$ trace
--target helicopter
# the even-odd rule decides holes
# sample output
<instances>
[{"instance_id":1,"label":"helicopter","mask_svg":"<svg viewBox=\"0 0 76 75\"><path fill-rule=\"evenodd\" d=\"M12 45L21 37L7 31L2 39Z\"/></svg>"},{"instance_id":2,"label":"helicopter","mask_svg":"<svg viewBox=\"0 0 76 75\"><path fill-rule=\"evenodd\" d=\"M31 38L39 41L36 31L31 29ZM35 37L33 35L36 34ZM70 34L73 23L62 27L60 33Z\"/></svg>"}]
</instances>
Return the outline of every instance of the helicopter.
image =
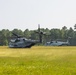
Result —
<instances>
[{"instance_id":1,"label":"helicopter","mask_svg":"<svg viewBox=\"0 0 76 75\"><path fill-rule=\"evenodd\" d=\"M21 37L21 36L14 33L12 33L16 38L15 39L11 39L8 46L10 47L8 48L30 48L36 44L38 43L42 43L42 35L45 34L44 32L40 30L40 25L38 25L38 31L34 31L37 33L38 33L39 37L39 40L34 40L28 39L24 37Z\"/></svg>"},{"instance_id":2,"label":"helicopter","mask_svg":"<svg viewBox=\"0 0 76 75\"><path fill-rule=\"evenodd\" d=\"M69 45L69 41L68 40L66 41L61 41L57 40L55 41L51 41L46 43L45 45L48 46L68 46Z\"/></svg>"}]
</instances>

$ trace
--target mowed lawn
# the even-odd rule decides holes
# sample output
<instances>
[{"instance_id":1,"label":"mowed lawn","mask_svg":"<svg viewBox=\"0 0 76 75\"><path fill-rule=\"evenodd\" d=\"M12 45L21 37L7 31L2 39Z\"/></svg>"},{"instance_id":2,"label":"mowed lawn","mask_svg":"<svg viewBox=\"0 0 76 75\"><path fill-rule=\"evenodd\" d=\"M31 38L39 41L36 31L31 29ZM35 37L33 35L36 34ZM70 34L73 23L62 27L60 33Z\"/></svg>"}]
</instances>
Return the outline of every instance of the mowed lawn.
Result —
<instances>
[{"instance_id":1,"label":"mowed lawn","mask_svg":"<svg viewBox=\"0 0 76 75\"><path fill-rule=\"evenodd\" d=\"M34 46L31 48L9 48L6 46L1 46L0 49L0 75L76 75L76 47L74 46L62 46L58 47L42 46Z\"/></svg>"}]
</instances>

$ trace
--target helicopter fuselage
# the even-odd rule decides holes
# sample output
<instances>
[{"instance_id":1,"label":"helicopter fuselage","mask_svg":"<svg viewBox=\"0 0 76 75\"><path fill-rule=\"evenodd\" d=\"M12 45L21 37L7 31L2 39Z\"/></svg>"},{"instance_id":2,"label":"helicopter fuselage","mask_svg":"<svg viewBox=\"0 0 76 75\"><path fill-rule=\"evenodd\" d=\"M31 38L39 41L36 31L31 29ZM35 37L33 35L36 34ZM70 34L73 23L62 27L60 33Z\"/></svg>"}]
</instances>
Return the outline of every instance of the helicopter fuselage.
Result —
<instances>
[{"instance_id":1,"label":"helicopter fuselage","mask_svg":"<svg viewBox=\"0 0 76 75\"><path fill-rule=\"evenodd\" d=\"M44 45L49 46L60 46L69 45L69 42L68 41L64 42L60 41L50 41L52 42L48 42Z\"/></svg>"},{"instance_id":2,"label":"helicopter fuselage","mask_svg":"<svg viewBox=\"0 0 76 75\"><path fill-rule=\"evenodd\" d=\"M17 38L15 39L11 39L9 43L9 47L12 48L30 48L36 44L37 42L38 41L34 40L23 38Z\"/></svg>"}]
</instances>

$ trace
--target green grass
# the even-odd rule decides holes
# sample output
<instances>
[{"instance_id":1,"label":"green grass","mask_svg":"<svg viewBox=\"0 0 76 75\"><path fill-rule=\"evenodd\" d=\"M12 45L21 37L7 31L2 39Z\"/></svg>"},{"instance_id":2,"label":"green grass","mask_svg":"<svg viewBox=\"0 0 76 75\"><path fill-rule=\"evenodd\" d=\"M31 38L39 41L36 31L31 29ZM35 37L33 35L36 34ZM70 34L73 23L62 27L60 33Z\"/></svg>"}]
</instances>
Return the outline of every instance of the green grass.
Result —
<instances>
[{"instance_id":1,"label":"green grass","mask_svg":"<svg viewBox=\"0 0 76 75\"><path fill-rule=\"evenodd\" d=\"M9 48L5 46L3 48L1 45L0 50L0 75L76 75L76 48L75 46L71 47L73 46L65 46L63 47L64 46L58 47L49 47L39 46L35 46L29 49L30 48Z\"/></svg>"}]
</instances>

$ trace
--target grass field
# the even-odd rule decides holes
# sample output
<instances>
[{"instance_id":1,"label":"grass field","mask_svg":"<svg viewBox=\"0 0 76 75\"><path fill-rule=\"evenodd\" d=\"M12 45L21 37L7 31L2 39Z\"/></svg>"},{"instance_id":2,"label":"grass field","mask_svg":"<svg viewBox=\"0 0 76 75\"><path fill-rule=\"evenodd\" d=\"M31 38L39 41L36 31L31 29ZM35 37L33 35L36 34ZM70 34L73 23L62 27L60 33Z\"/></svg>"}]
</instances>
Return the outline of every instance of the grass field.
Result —
<instances>
[{"instance_id":1,"label":"grass field","mask_svg":"<svg viewBox=\"0 0 76 75\"><path fill-rule=\"evenodd\" d=\"M74 46L66 46L62 47L64 46L56 47L49 47L39 46L35 46L29 49L30 48L9 48L5 46L2 47L1 45L0 50L0 75L76 75L76 47Z\"/></svg>"}]
</instances>

